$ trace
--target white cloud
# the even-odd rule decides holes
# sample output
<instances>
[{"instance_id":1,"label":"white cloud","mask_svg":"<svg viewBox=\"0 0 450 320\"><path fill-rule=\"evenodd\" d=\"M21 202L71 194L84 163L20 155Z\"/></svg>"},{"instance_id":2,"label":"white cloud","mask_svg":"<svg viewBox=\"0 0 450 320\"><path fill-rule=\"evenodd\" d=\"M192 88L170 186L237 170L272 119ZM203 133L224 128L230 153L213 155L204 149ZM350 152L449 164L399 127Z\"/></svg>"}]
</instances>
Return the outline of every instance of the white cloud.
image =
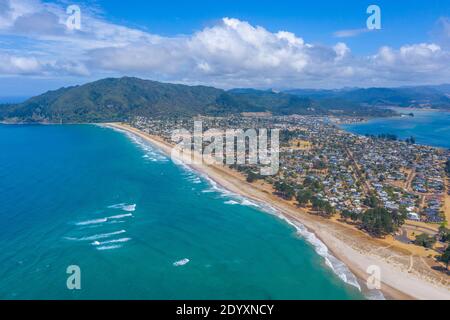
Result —
<instances>
[{"instance_id":1,"label":"white cloud","mask_svg":"<svg viewBox=\"0 0 450 320\"><path fill-rule=\"evenodd\" d=\"M336 53L336 57L335 60L341 60L348 56L350 53L350 49L345 43L339 42L341 43L337 43L333 48Z\"/></svg>"},{"instance_id":2,"label":"white cloud","mask_svg":"<svg viewBox=\"0 0 450 320\"><path fill-rule=\"evenodd\" d=\"M32 58L12 55L3 53L0 53L0 72L3 74L33 74L41 72L42 66L36 58Z\"/></svg>"},{"instance_id":3,"label":"white cloud","mask_svg":"<svg viewBox=\"0 0 450 320\"><path fill-rule=\"evenodd\" d=\"M339 30L333 33L334 36L338 38L342 38L355 37L361 34L373 31L373 30L366 28L362 28L358 29L353 29Z\"/></svg>"},{"instance_id":4,"label":"white cloud","mask_svg":"<svg viewBox=\"0 0 450 320\"><path fill-rule=\"evenodd\" d=\"M227 87L249 86L262 87L324 86L333 87L360 85L408 84L432 81L436 82L447 81L449 77L450 53L437 44L427 43L404 45L399 48L381 47L376 54L369 56L354 56L350 48L342 41L330 47L309 43L299 36L287 31L272 32L261 26L254 26L248 22L226 17L219 23L185 36L166 37L108 22L98 17L88 8L82 8L82 29L72 31L64 27L67 15L63 7L34 0L0 0L0 41L2 36L15 39L14 47L0 47L0 70L1 74L37 74L49 76L73 75L77 76L132 75L169 81L206 84ZM359 30L345 30L335 34L339 36L351 36L363 32Z\"/></svg>"}]
</instances>

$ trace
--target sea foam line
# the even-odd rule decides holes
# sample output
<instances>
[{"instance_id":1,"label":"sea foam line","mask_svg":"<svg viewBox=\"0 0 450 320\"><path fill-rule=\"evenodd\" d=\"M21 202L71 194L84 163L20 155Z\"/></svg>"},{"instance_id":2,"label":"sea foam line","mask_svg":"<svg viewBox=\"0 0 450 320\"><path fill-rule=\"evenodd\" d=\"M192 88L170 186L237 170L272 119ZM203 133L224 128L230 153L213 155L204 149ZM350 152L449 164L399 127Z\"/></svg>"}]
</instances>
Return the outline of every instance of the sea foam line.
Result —
<instances>
[{"instance_id":1,"label":"sea foam line","mask_svg":"<svg viewBox=\"0 0 450 320\"><path fill-rule=\"evenodd\" d=\"M79 222L74 225L80 226L91 225L95 224L99 224L107 222L110 220L114 220L123 218L127 217L131 217L134 216L130 213L126 214L112 216L96 219L84 221Z\"/></svg>"},{"instance_id":2,"label":"sea foam line","mask_svg":"<svg viewBox=\"0 0 450 320\"><path fill-rule=\"evenodd\" d=\"M118 204L116 204L108 206L109 209L120 209L124 211L130 212L134 212L136 209L136 204L132 204L120 203Z\"/></svg>"},{"instance_id":3,"label":"sea foam line","mask_svg":"<svg viewBox=\"0 0 450 320\"><path fill-rule=\"evenodd\" d=\"M131 240L131 238L119 238L121 239L116 239L110 240L99 242L100 241L95 241L91 243L94 246L101 246L106 244L117 243L122 243L127 242Z\"/></svg>"},{"instance_id":4,"label":"sea foam line","mask_svg":"<svg viewBox=\"0 0 450 320\"><path fill-rule=\"evenodd\" d=\"M122 245L113 245L109 246L102 246L95 248L98 250L102 251L106 250L110 250L117 249L122 247Z\"/></svg>"},{"instance_id":5,"label":"sea foam line","mask_svg":"<svg viewBox=\"0 0 450 320\"><path fill-rule=\"evenodd\" d=\"M115 131L123 134L127 137L136 145L145 152L144 158L149 160L153 162L167 162L168 158L150 143L144 139L133 133L126 130L111 126L99 124L98 126L111 129Z\"/></svg>"},{"instance_id":6,"label":"sea foam line","mask_svg":"<svg viewBox=\"0 0 450 320\"><path fill-rule=\"evenodd\" d=\"M116 235L121 234L126 232L126 230L121 230L113 232L110 233L98 234L90 236L80 238L76 238L66 237L65 239L73 241L91 241L106 238Z\"/></svg>"}]
</instances>

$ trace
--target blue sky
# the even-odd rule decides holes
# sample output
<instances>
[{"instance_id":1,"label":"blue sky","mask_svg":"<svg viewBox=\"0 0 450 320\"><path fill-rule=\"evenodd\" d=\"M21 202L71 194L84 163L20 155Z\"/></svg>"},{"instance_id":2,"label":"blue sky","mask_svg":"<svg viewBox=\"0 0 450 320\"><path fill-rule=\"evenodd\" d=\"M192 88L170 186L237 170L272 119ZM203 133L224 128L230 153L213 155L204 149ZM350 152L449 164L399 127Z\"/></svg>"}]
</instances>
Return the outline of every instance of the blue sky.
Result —
<instances>
[{"instance_id":1,"label":"blue sky","mask_svg":"<svg viewBox=\"0 0 450 320\"><path fill-rule=\"evenodd\" d=\"M265 1L206 1L90 0L80 1L0 0L0 96L27 96L63 86L83 83L109 76L117 77L127 75L171 82L212 85L225 88L240 87L274 88L279 89L298 87L335 88L346 86L394 86L441 83L450 78L450 1L425 1L410 0L382 1L349 0L345 1ZM369 32L366 27L367 7L372 4L380 6L382 29ZM81 29L68 30L65 24L68 17L66 7L74 3L81 8Z\"/></svg>"},{"instance_id":2,"label":"blue sky","mask_svg":"<svg viewBox=\"0 0 450 320\"><path fill-rule=\"evenodd\" d=\"M407 42L414 43L425 42L430 39L431 32L436 26L437 20L443 16L450 16L450 2L439 0L400 0L376 1L356 0L334 1L316 1L294 0L284 1L252 0L240 1L236 0L218 1L209 0L195 1L149 1L141 0L131 1L110 0L90 2L96 4L103 9L106 16L113 21L143 28L155 33L170 36L181 34L190 34L205 27L213 24L224 17L231 17L250 22L254 25L260 25L272 31L287 30L300 35L308 41L332 45L336 40L332 33L339 30L365 28L367 16L366 10L369 5L378 4L382 10L383 29L376 34L364 35L347 42L352 44L355 51L361 53L370 53L383 45L399 46Z\"/></svg>"}]
</instances>

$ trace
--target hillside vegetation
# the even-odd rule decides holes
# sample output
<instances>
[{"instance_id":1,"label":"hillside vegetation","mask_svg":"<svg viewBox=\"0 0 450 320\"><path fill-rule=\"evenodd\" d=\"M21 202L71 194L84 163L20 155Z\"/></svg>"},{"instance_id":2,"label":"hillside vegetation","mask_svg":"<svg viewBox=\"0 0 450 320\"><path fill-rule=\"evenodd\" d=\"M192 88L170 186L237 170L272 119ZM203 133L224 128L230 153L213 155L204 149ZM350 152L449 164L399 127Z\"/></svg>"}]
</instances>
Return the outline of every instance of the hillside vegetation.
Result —
<instances>
[{"instance_id":1,"label":"hillside vegetation","mask_svg":"<svg viewBox=\"0 0 450 320\"><path fill-rule=\"evenodd\" d=\"M226 115L247 112L269 112L275 115L288 115L292 114L309 115L332 115L381 116L393 115L392 111L364 105L338 98L311 97L288 93L279 93L250 89L236 89L228 91L206 86L191 86L158 82L127 77L121 78L109 78L82 85L50 91L19 104L13 104L0 106L0 120L10 122L34 122L63 123L121 121L137 115L155 117L180 117L200 115Z\"/></svg>"}]
</instances>

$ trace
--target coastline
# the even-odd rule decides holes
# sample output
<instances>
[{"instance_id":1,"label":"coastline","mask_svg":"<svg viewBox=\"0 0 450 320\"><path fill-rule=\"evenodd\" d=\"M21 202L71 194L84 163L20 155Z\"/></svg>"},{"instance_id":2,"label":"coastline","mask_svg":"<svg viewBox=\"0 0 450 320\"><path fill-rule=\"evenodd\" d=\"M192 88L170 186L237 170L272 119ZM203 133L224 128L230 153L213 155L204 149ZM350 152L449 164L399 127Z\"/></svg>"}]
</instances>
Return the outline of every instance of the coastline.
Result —
<instances>
[{"instance_id":1,"label":"coastline","mask_svg":"<svg viewBox=\"0 0 450 320\"><path fill-rule=\"evenodd\" d=\"M322 241L334 257L342 261L363 284L369 276L366 272L368 266L375 265L380 266L382 283L381 290L386 297L394 299L450 299L450 288L448 280L438 285L439 279L432 272L423 278L425 271L424 266L420 264L421 257L415 257L403 248L396 247L379 239L374 239L360 231L333 220L328 220L308 214L305 210L301 209L290 203L281 199L266 190L248 182L238 173L224 166L212 165L193 165L189 166L206 176L222 187L234 193L274 208L280 214L282 218L295 225L300 224L306 228ZM170 155L172 146L159 137L153 136L125 124L109 123L103 125L134 134L144 139L165 153Z\"/></svg>"}]
</instances>

